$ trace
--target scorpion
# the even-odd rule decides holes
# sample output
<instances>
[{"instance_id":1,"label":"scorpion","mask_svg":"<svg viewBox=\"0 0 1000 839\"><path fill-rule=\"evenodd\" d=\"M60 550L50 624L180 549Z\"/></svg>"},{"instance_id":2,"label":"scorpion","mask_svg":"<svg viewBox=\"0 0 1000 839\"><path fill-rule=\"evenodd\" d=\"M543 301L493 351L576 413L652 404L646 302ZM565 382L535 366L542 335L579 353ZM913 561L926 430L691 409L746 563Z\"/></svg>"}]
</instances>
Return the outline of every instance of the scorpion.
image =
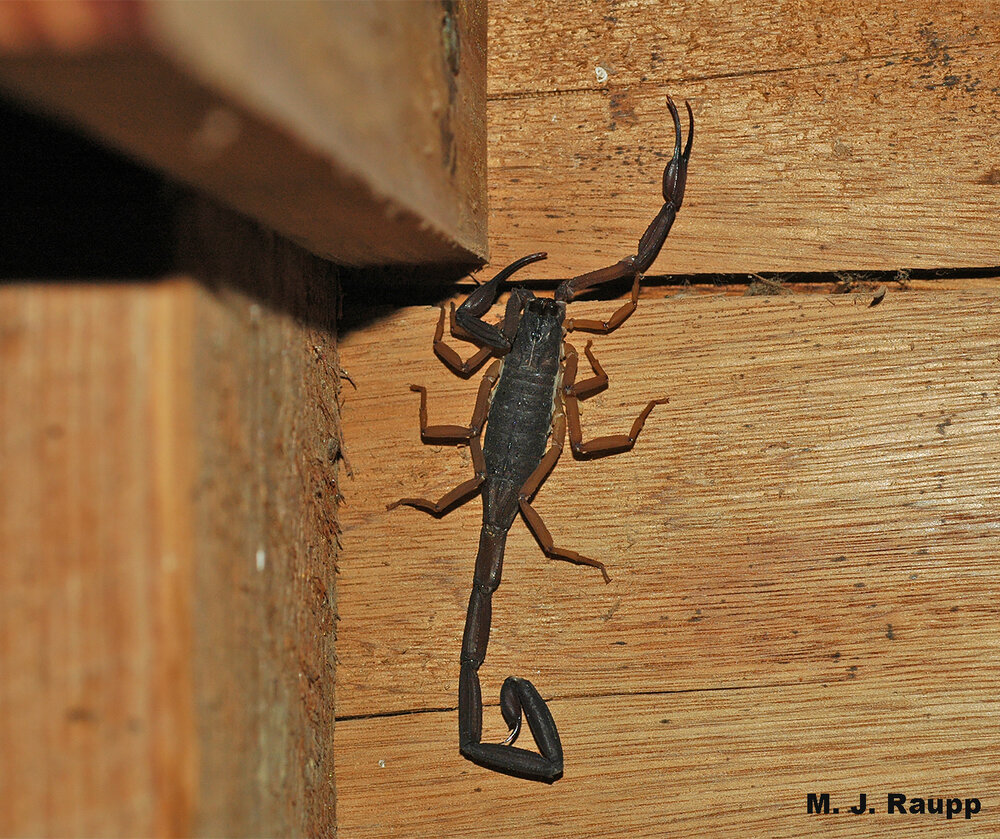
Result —
<instances>
[{"instance_id":1,"label":"scorpion","mask_svg":"<svg viewBox=\"0 0 1000 839\"><path fill-rule=\"evenodd\" d=\"M640 279L659 254L682 203L694 130L694 116L687 101L688 129L683 151L679 111L670 96L666 97L675 134L673 154L661 178L664 204L640 239L636 253L612 265L561 282L551 300L519 287L512 290L501 321L493 325L482 318L497 300L507 280L527 265L546 258L547 253L534 253L518 259L472 292L457 310L451 303L451 336L480 345L467 361L444 342L446 307L442 305L433 340L434 354L455 373L466 379L492 357L497 356L481 380L470 425L428 425L426 387L411 384L410 389L420 394L419 421L422 441L427 444L469 444L475 475L436 501L424 498L402 498L387 505L388 511L404 504L439 517L480 493L483 497L483 521L461 652L458 707L460 752L465 758L488 769L529 780L552 783L563 775L563 753L559 734L547 704L529 680L508 676L500 690L500 709L510 733L502 743L481 743L483 706L478 670L485 660L491 624L492 596L500 585L506 537L519 511L547 556L599 569L606 583L611 581L603 563L557 545L531 501L563 452L566 430L575 457L590 459L632 450L652 409L668 399L652 399L637 416L628 434L608 435L583 442L578 401L605 389L609 380L587 341L585 353L594 375L577 382L578 352L564 337L575 330L606 335L621 326L637 308ZM589 288L632 277L631 297L605 321L566 318L566 305ZM513 746L521 730L522 710L539 752ZM479 442L485 424L485 443Z\"/></svg>"}]
</instances>

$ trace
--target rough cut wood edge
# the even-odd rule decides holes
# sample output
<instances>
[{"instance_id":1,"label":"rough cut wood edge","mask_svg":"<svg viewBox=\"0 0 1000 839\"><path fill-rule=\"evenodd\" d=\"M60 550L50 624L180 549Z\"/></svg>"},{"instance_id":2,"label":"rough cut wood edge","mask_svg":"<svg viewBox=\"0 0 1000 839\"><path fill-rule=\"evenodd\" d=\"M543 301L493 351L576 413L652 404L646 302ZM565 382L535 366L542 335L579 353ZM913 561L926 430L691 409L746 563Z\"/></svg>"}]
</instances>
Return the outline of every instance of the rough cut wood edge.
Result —
<instances>
[{"instance_id":1,"label":"rough cut wood edge","mask_svg":"<svg viewBox=\"0 0 1000 839\"><path fill-rule=\"evenodd\" d=\"M1000 173L995 137L1000 56L1000 6L988 0L968 0L944 5L927 1L784 3L753 0L734 11L714 0L689 0L679 3L580 4L503 2L490 5L489 83L490 259L498 267L532 251L549 251L549 260L530 269L538 277L569 277L633 254L639 236L660 205L659 179L673 139L664 97L692 101L697 127L685 206L652 274L682 273L996 266L1000 230Z\"/></svg>"},{"instance_id":2,"label":"rough cut wood edge","mask_svg":"<svg viewBox=\"0 0 1000 839\"><path fill-rule=\"evenodd\" d=\"M456 4L451 10L436 4L312 3L288 4L189 4L166 2L115 4L69 2L58 4L13 3L0 10L0 83L9 93L77 124L122 149L254 217L320 255L347 264L478 262L486 253L485 148L485 3Z\"/></svg>"},{"instance_id":3,"label":"rough cut wood edge","mask_svg":"<svg viewBox=\"0 0 1000 839\"><path fill-rule=\"evenodd\" d=\"M5 675L0 681L0 834L60 836L333 835L336 815L333 765L336 515L339 442L334 318L337 298L328 265L230 213L199 203L182 222L185 262L195 278L156 283L0 286L0 452L5 482L0 499L0 638Z\"/></svg>"},{"instance_id":4,"label":"rough cut wood edge","mask_svg":"<svg viewBox=\"0 0 1000 839\"><path fill-rule=\"evenodd\" d=\"M201 793L197 827L202 835L329 835L335 831L334 761L336 569L339 437L336 335L337 288L330 266L270 232L203 201L195 201L180 226L184 232L181 262L198 281L191 347L199 457L193 524L202 558L196 565L195 670Z\"/></svg>"}]
</instances>

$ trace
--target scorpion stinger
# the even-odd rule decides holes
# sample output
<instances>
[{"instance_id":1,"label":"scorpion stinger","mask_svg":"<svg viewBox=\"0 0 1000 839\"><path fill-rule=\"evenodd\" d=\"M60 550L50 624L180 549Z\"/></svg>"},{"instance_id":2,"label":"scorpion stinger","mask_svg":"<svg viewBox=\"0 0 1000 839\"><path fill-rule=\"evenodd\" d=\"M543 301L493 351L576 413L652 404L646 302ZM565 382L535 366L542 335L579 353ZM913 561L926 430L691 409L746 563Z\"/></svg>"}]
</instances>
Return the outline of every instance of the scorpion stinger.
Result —
<instances>
[{"instance_id":1,"label":"scorpion stinger","mask_svg":"<svg viewBox=\"0 0 1000 839\"><path fill-rule=\"evenodd\" d=\"M641 238L637 254L610 266L566 281L559 286L553 299L539 299L525 289L513 289L500 325L483 321L511 274L546 256L541 252L521 258L471 293L452 318L479 350L466 362L443 341L446 312L443 306L434 336L434 351L450 369L465 377L492 356L497 356L482 379L469 425L428 425L426 388L410 385L419 394L421 439L426 443L469 443L475 475L438 500L405 497L386 506L388 510L404 504L440 516L477 494L483 495L483 521L461 651L458 702L460 751L467 759L495 771L550 784L563 775L563 755L558 730L546 703L528 679L507 677L500 691L500 709L510 733L502 743L482 743L483 706L478 672L485 659L491 629L492 597L500 583L507 534L519 512L549 557L596 568L609 580L604 563L555 546L551 534L530 502L560 457L567 434L575 457L599 457L632 449L652 409L667 399L650 400L634 421L629 433L582 440L578 401L606 387L609 379L588 344L584 351L594 375L577 382L578 354L563 338L565 331L576 329L605 334L620 326L636 309L640 276L657 257L682 202L693 132L693 116L688 105L689 125L687 142L682 150L679 114L672 100L667 99L675 130L674 153L663 174L664 205ZM631 299L606 321L566 320L566 304L588 288L623 277L634 277ZM513 746L521 730L522 713L535 740L538 753ZM485 424L485 442L479 442Z\"/></svg>"}]
</instances>

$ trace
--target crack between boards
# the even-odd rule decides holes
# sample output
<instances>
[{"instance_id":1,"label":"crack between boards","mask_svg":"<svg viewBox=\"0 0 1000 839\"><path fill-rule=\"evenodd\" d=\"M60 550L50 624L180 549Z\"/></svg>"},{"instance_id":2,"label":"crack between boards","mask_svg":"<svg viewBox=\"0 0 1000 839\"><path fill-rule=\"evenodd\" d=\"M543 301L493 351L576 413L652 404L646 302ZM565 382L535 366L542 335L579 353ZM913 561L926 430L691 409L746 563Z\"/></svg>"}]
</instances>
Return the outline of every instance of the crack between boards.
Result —
<instances>
[{"instance_id":1,"label":"crack between boards","mask_svg":"<svg viewBox=\"0 0 1000 839\"><path fill-rule=\"evenodd\" d=\"M824 684L834 680L827 680L817 683L796 681L752 684L746 685L729 685L632 691L613 691L594 693L553 695L546 698L546 702L613 698L648 697L687 694L762 690L815 684ZM448 706L340 715L335 716L335 723L442 713L453 713L457 711L457 706ZM499 703L484 703L484 708L499 707Z\"/></svg>"}]
</instances>

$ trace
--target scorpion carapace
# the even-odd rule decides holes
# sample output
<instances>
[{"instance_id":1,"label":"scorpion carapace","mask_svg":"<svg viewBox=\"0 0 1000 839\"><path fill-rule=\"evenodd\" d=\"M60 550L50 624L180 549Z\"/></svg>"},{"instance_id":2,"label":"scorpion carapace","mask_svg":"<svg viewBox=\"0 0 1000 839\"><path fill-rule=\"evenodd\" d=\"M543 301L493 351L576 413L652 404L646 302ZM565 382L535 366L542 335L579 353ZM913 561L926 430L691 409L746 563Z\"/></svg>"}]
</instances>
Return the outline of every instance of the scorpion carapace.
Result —
<instances>
[{"instance_id":1,"label":"scorpion carapace","mask_svg":"<svg viewBox=\"0 0 1000 839\"><path fill-rule=\"evenodd\" d=\"M460 751L466 758L491 770L551 784L563 774L563 755L558 731L545 701L529 680L509 677L500 691L500 708L510 732L504 743L481 743L483 706L478 671L485 658L490 633L492 596L499 586L507 534L519 511L548 556L597 568L609 580L603 563L557 546L531 501L560 456L567 432L575 457L593 458L631 450L652 408L668 400L653 398L636 418L629 433L582 440L578 401L606 388L608 380L588 341L584 350L594 375L577 382L578 353L563 337L574 329L604 335L619 327L636 309L641 275L651 266L667 237L682 202L694 127L693 115L687 102L688 130L684 149L678 109L668 96L675 137L673 155L663 174L664 204L639 241L637 252L613 265L560 283L552 299L536 298L529 290L513 288L502 321L494 325L482 320L514 273L547 255L539 252L520 258L474 291L451 316L451 334L481 346L467 362L443 341L446 313L443 305L432 343L436 354L449 368L465 378L493 356L497 356L483 377L469 426L428 425L426 388L410 385L420 396L421 439L427 444L468 443L476 474L440 499L403 498L388 505L388 510L404 504L439 516L479 493L483 495L483 522L461 653L458 712ZM566 304L595 285L632 277L631 297L605 321L566 318ZM539 752L513 746L520 732L523 710ZM485 424L485 442L479 442Z\"/></svg>"}]
</instances>

